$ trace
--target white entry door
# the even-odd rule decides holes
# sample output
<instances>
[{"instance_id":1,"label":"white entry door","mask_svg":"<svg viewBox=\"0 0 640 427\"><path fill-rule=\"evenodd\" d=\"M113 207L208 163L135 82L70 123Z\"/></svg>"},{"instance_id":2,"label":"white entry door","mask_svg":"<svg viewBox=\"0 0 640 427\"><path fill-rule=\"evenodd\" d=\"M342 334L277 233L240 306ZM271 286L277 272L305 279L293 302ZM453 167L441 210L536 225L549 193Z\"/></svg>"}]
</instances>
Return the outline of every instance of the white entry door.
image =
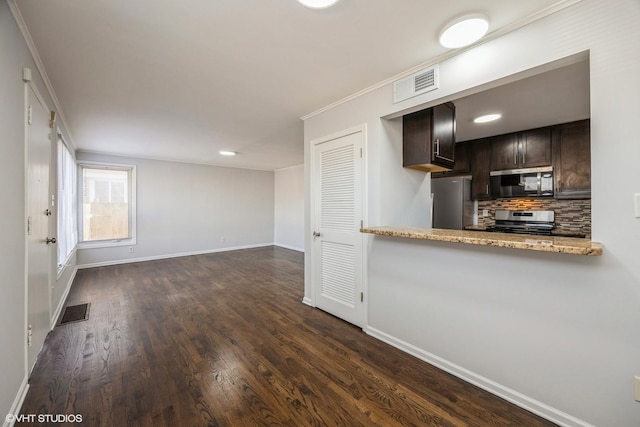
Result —
<instances>
[{"instance_id":1,"label":"white entry door","mask_svg":"<svg viewBox=\"0 0 640 427\"><path fill-rule=\"evenodd\" d=\"M364 129L358 129L330 139L318 141L313 147L312 172L312 222L313 232L312 253L313 283L315 303L317 307L360 327L364 324L362 235L359 231L363 217L362 212L363 181L362 176L362 151L364 139Z\"/></svg>"},{"instance_id":2,"label":"white entry door","mask_svg":"<svg viewBox=\"0 0 640 427\"><path fill-rule=\"evenodd\" d=\"M50 129L50 112L41 97L30 85L26 84L26 104L27 184L27 222L26 226L27 262L27 329L28 333L27 356L27 368L30 373L50 327L50 266L51 244L47 242L49 238L50 208L49 201L49 178L51 143L49 139Z\"/></svg>"}]
</instances>

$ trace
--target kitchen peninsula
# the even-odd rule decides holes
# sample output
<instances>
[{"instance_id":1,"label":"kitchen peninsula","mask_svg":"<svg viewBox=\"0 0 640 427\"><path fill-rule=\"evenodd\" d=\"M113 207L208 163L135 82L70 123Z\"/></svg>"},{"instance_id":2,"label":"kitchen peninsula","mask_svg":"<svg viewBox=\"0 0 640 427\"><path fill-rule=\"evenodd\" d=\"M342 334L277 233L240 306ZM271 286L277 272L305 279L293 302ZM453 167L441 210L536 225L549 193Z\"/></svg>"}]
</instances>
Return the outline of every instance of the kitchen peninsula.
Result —
<instances>
[{"instance_id":1,"label":"kitchen peninsula","mask_svg":"<svg viewBox=\"0 0 640 427\"><path fill-rule=\"evenodd\" d=\"M362 133L363 157L354 149L358 178L355 221L355 241L353 277L360 280L353 306L362 310L361 325L366 333L550 420L559 426L621 426L638 425L640 406L633 398L633 377L640 375L640 340L635 340L640 322L640 220L634 216L633 194L640 191L637 93L640 57L631 54L640 36L638 2L624 0L609 8L594 0L585 0L473 48L462 51L438 64L441 88L394 104L392 83L381 85L304 119L306 204L305 227L305 302L315 304L323 291L321 253L323 236L313 238L317 226L316 195L320 176L313 162L316 148L357 127ZM495 210L554 210L556 231L586 235L587 239L565 239L588 247L585 251L602 256L563 255L556 246L512 250L497 232L431 229L431 177L419 170L403 167L403 116L451 101L456 105L456 145L453 171L473 178L472 199L477 200L477 227L495 226ZM518 96L513 106L526 105L533 95L569 99L584 98L590 120L589 152L573 149L581 140L569 125L582 118L558 113L555 123L523 124L500 132L517 134L543 126L563 126L551 130L551 153L555 197L529 199L491 199L491 154L508 152L501 143L491 146L497 132L466 136L463 99L538 74L543 81L538 91L504 91ZM569 73L552 89L545 73L574 64L578 73ZM342 271L343 257L335 257L325 271ZM586 82L585 90L567 90L567 84ZM508 235L512 238L550 240L545 236ZM524 159L512 143L510 161ZM587 158L592 176L568 172L586 169ZM487 105L500 97L492 96L482 103ZM587 63L575 62L585 55Z\"/></svg>"},{"instance_id":2,"label":"kitchen peninsula","mask_svg":"<svg viewBox=\"0 0 640 427\"><path fill-rule=\"evenodd\" d=\"M602 244L585 239L551 236L537 236L509 233L492 233L481 231L407 227L399 226L383 226L381 227L367 227L359 230L364 233L386 236L447 242L520 249L579 255L597 256L602 255Z\"/></svg>"}]
</instances>

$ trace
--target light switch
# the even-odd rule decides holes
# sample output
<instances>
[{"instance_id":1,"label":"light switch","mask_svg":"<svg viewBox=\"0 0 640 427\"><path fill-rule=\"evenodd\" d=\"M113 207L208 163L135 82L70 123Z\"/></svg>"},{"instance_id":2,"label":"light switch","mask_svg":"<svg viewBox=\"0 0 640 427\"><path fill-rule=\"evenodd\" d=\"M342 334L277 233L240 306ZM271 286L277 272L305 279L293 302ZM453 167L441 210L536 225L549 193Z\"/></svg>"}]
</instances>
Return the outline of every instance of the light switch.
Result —
<instances>
[{"instance_id":1,"label":"light switch","mask_svg":"<svg viewBox=\"0 0 640 427\"><path fill-rule=\"evenodd\" d=\"M634 193L635 218L640 218L640 193L636 193L635 195Z\"/></svg>"}]
</instances>

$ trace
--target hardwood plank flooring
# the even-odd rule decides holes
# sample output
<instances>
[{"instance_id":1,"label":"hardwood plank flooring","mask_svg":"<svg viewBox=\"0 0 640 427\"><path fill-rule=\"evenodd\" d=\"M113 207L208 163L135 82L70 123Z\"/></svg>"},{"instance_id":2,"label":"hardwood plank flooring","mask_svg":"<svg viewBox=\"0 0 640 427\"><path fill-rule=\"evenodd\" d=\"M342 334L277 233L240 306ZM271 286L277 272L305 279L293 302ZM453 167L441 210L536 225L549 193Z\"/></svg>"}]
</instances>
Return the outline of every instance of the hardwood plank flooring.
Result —
<instances>
[{"instance_id":1,"label":"hardwood plank flooring","mask_svg":"<svg viewBox=\"0 0 640 427\"><path fill-rule=\"evenodd\" d=\"M30 379L30 387L21 414L80 414L86 426L492 426L550 426L554 425L369 336L358 329L322 311L303 305L303 255L277 246L81 270L77 274L66 304L92 303L89 320L57 326L48 337Z\"/></svg>"}]
</instances>

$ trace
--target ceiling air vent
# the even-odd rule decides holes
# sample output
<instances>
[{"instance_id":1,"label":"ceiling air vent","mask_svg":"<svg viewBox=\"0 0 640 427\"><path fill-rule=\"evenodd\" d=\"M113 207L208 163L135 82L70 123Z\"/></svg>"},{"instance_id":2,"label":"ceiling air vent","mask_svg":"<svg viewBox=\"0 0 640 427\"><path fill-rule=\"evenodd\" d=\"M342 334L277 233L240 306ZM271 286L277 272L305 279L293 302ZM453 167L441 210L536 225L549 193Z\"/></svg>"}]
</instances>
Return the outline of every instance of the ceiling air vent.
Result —
<instances>
[{"instance_id":1,"label":"ceiling air vent","mask_svg":"<svg viewBox=\"0 0 640 427\"><path fill-rule=\"evenodd\" d=\"M424 93L434 90L438 88L438 70L437 65L430 68L422 70L410 76L394 82L394 98L393 102L396 103Z\"/></svg>"}]
</instances>

